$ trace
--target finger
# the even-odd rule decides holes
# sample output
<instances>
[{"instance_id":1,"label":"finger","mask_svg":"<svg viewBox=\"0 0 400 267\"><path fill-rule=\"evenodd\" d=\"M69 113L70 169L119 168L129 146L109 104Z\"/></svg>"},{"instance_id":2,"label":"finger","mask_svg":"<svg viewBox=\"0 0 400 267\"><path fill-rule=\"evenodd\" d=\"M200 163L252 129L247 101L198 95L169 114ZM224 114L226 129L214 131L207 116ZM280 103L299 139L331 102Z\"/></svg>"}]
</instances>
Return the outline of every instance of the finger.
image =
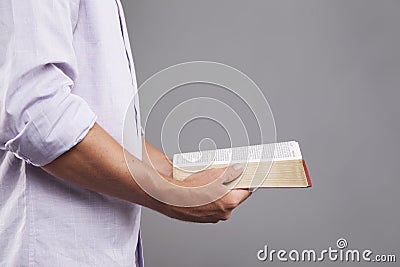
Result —
<instances>
[{"instance_id":1,"label":"finger","mask_svg":"<svg viewBox=\"0 0 400 267\"><path fill-rule=\"evenodd\" d=\"M238 204L236 205L239 205L244 201L252 194L249 190L245 189L234 189L229 193L232 194L236 199Z\"/></svg>"},{"instance_id":2,"label":"finger","mask_svg":"<svg viewBox=\"0 0 400 267\"><path fill-rule=\"evenodd\" d=\"M242 173L244 169L244 165L242 164L236 163L238 164L231 165L227 167L221 177L221 179L222 183L226 184L231 182L238 178Z\"/></svg>"}]
</instances>

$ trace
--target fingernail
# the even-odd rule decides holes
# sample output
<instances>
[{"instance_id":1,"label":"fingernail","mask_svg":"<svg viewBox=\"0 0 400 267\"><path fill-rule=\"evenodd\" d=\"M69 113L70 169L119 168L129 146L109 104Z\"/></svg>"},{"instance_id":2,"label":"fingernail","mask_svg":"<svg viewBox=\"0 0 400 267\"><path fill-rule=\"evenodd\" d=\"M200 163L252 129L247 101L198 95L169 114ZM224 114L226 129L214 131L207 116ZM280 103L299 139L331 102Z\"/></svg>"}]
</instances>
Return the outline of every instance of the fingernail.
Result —
<instances>
[{"instance_id":1,"label":"fingernail","mask_svg":"<svg viewBox=\"0 0 400 267\"><path fill-rule=\"evenodd\" d=\"M237 171L242 170L243 170L244 167L243 164L237 163L233 165L233 169Z\"/></svg>"}]
</instances>

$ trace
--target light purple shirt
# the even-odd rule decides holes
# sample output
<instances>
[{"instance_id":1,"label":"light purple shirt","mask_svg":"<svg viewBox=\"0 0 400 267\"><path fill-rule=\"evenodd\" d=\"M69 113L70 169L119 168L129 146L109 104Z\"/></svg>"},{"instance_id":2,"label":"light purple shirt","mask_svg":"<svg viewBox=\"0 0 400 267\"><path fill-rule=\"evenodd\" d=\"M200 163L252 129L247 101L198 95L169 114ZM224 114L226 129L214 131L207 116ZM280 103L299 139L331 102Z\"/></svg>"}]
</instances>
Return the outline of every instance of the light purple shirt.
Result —
<instances>
[{"instance_id":1,"label":"light purple shirt","mask_svg":"<svg viewBox=\"0 0 400 267\"><path fill-rule=\"evenodd\" d=\"M62 181L46 173L39 167L49 163L83 139L96 121L121 144L123 119L130 100L137 91L134 67L123 13L120 0L1 0L0 5L0 266L142 266L140 231L140 206L78 187ZM142 151L141 143L139 107L136 98L134 107L136 116L132 131L134 139L130 152L140 159Z\"/></svg>"}]
</instances>

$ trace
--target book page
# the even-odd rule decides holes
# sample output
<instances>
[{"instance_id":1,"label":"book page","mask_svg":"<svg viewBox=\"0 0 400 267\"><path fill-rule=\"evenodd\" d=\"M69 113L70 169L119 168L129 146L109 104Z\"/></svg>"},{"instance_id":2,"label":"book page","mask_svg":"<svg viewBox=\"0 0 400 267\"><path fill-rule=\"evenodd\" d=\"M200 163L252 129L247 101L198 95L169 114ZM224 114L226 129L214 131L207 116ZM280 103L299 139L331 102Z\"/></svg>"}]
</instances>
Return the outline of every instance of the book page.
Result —
<instances>
[{"instance_id":1,"label":"book page","mask_svg":"<svg viewBox=\"0 0 400 267\"><path fill-rule=\"evenodd\" d=\"M264 144L251 146L231 148L212 150L191 152L187 153L175 154L173 158L173 164L177 167L210 165L215 164L231 164L241 162L261 162L272 161L289 160L302 159L300 148L297 141L290 141L288 142L284 142L269 144Z\"/></svg>"}]
</instances>

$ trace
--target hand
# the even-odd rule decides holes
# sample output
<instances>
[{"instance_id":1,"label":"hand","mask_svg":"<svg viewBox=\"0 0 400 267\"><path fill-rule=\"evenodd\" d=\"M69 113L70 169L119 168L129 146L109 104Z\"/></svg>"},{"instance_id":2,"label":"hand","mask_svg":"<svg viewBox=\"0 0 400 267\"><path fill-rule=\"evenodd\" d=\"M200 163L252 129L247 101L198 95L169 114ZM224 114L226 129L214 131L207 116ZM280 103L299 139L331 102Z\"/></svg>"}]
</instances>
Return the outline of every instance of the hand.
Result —
<instances>
[{"instance_id":1,"label":"hand","mask_svg":"<svg viewBox=\"0 0 400 267\"><path fill-rule=\"evenodd\" d=\"M215 181L214 189L218 192L227 192L224 196L208 204L194 207L182 207L170 206L169 210L162 212L168 216L181 220L202 223L216 223L221 220L224 221L229 219L233 210L252 194L247 189L237 189L229 190L224 184L235 180L243 171L243 166L237 164L224 168L209 169L192 175L179 184L186 187L196 187L205 185Z\"/></svg>"}]
</instances>

